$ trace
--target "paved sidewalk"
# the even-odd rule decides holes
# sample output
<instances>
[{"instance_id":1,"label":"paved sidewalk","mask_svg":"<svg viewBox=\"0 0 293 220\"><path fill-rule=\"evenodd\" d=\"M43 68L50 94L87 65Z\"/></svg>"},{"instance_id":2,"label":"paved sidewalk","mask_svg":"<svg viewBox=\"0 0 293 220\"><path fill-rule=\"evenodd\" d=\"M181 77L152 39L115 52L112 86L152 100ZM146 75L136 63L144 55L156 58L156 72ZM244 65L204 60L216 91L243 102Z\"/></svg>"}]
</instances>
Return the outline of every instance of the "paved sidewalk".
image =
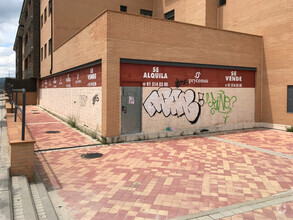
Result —
<instances>
[{"instance_id":1,"label":"paved sidewalk","mask_svg":"<svg viewBox=\"0 0 293 220\"><path fill-rule=\"evenodd\" d=\"M188 220L195 214L239 204L253 202L293 189L293 161L291 157L293 150L290 140L293 140L293 134L279 131L262 129L222 134L213 134L211 138L198 136L173 139L78 148L74 149L65 149L69 147L94 143L80 133L64 124L37 107L31 107L28 113L28 125L31 132L37 142L38 148L45 150L36 153L36 166L47 188L52 192L56 192L72 219L165 219L181 217ZM234 217L256 219L265 217L270 213L272 219L279 218L283 214L286 218L290 218L292 203L286 203L286 212L275 210L278 203L269 203L264 206L259 205L257 209L245 209L241 212L224 215ZM104 157L93 159L87 159L80 157L87 153L102 153ZM57 130L61 133L53 134L45 134L46 130ZM266 152L261 152L259 148L270 149ZM288 158L277 155L282 152ZM246 148L247 144L251 145L251 148ZM46 150L54 148L54 151Z\"/></svg>"},{"instance_id":2,"label":"paved sidewalk","mask_svg":"<svg viewBox=\"0 0 293 220\"><path fill-rule=\"evenodd\" d=\"M27 119L26 117L27 126L36 141L35 150L46 150L60 148L65 148L77 146L90 145L97 144L84 135L74 130L63 122L48 114L47 112L36 106L27 106Z\"/></svg>"},{"instance_id":3,"label":"paved sidewalk","mask_svg":"<svg viewBox=\"0 0 293 220\"><path fill-rule=\"evenodd\" d=\"M281 153L288 154L293 156L293 137L292 133L269 129L258 129L256 130L250 130L242 132L234 132L232 136L231 133L225 134L216 135L217 137L242 143L255 146L256 147L265 148L263 149L272 150Z\"/></svg>"},{"instance_id":4,"label":"paved sidewalk","mask_svg":"<svg viewBox=\"0 0 293 220\"><path fill-rule=\"evenodd\" d=\"M41 153L37 154L37 166L46 185L56 190L70 209L75 219L84 219L97 218L108 219L129 217L156 218L163 219L186 215L270 196L293 188L293 161L249 150L204 138L191 138L139 143L123 144L93 148ZM103 158L91 160L83 159L81 155L90 152L99 152L104 154Z\"/></svg>"},{"instance_id":5,"label":"paved sidewalk","mask_svg":"<svg viewBox=\"0 0 293 220\"><path fill-rule=\"evenodd\" d=\"M161 140L86 147L86 145L95 145L94 141L35 106L29 106L27 113L28 127L37 144L35 157L37 169L50 194L58 195L53 200L57 209L61 209L70 215L70 219L170 219L174 218L187 219L210 219L215 218L240 219L292 219L292 201L290 195L293 188L293 162L292 158L293 150L292 144L293 134L274 130L261 129L221 134L210 134L206 136L198 136ZM86 159L81 156L87 153L102 153L103 157L94 159ZM278 194L287 191L288 197L279 199ZM60 131L57 133L46 133L46 131Z\"/></svg>"}]
</instances>

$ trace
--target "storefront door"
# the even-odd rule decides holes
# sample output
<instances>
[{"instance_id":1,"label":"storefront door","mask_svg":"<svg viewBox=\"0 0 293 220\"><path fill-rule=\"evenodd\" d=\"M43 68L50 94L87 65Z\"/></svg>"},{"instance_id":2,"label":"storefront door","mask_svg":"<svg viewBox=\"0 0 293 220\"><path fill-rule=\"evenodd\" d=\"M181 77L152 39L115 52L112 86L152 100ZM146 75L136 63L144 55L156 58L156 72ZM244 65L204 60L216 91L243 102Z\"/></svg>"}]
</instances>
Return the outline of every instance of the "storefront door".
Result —
<instances>
[{"instance_id":1,"label":"storefront door","mask_svg":"<svg viewBox=\"0 0 293 220\"><path fill-rule=\"evenodd\" d=\"M121 134L132 134L139 133L141 132L142 110L142 88L140 87L122 87L121 96Z\"/></svg>"}]
</instances>

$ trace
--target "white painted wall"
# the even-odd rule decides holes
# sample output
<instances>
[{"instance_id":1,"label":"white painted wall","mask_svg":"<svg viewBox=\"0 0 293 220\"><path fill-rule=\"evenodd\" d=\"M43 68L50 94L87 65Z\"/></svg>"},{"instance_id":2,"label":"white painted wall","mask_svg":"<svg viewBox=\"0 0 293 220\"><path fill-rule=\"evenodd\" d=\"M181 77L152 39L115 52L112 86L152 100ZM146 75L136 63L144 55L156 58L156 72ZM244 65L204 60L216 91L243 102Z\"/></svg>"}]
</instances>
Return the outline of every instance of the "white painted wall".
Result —
<instances>
[{"instance_id":1,"label":"white painted wall","mask_svg":"<svg viewBox=\"0 0 293 220\"><path fill-rule=\"evenodd\" d=\"M195 101L198 101L198 92L203 93L205 102L201 109L200 115L198 120L195 124L191 124L188 120L185 115L179 117L171 115L166 117L161 113L156 112L156 114L151 118L147 111L143 105L142 112L142 132L147 133L166 131L167 126L174 130L182 130L192 128L198 128L223 125L233 127L233 125L240 124L247 124L255 122L255 88L191 88L184 87L186 88L179 88L184 92L189 89L193 90L196 95ZM209 105L213 107L213 103L207 103L207 93L214 93L214 99L217 101L218 93L221 89L228 98L226 98L227 102L234 96L237 98L237 102L235 98L231 99L232 110L227 115L216 110L212 115ZM169 106L173 106L173 108L182 109L182 105L185 105L185 109L188 110L186 103L183 103L183 99L179 100L178 99L174 102L169 103ZM143 104L152 92L153 91L159 88L143 88ZM196 113L198 105L195 103L190 106L191 113ZM150 102L146 102L145 104L148 109L148 111L152 113L155 107L151 107ZM159 104L161 99L154 99L150 100ZM166 104L161 106L165 108L165 112L169 112ZM164 88L167 95L169 88ZM228 116L225 124L225 116ZM221 112L224 109L220 108ZM176 91L176 88L172 89ZM192 93L190 93L191 97Z\"/></svg>"},{"instance_id":2,"label":"white painted wall","mask_svg":"<svg viewBox=\"0 0 293 220\"><path fill-rule=\"evenodd\" d=\"M40 106L53 112L58 114L63 117L67 118L71 117L75 117L77 122L99 132L101 131L101 104L102 100L101 91L101 87L80 87L78 88L54 88L40 89ZM98 100L96 99L98 95Z\"/></svg>"}]
</instances>

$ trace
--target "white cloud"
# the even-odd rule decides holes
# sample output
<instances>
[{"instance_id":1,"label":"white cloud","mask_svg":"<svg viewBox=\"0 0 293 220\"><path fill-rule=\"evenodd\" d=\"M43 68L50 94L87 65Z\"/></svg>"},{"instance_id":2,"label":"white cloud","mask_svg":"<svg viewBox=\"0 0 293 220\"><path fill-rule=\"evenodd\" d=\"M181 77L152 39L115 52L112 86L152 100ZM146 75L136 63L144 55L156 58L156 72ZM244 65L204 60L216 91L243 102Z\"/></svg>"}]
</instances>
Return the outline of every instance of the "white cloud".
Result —
<instances>
[{"instance_id":1,"label":"white cloud","mask_svg":"<svg viewBox=\"0 0 293 220\"><path fill-rule=\"evenodd\" d=\"M7 76L14 77L15 75L15 53L12 48L15 40L18 24L20 12L22 6L23 0L0 0L0 77L9 77Z\"/></svg>"},{"instance_id":2,"label":"white cloud","mask_svg":"<svg viewBox=\"0 0 293 220\"><path fill-rule=\"evenodd\" d=\"M0 78L5 77L9 77L9 73L10 75L10 77L15 77L15 53L12 48L12 46L8 47L0 47Z\"/></svg>"},{"instance_id":3,"label":"white cloud","mask_svg":"<svg viewBox=\"0 0 293 220\"><path fill-rule=\"evenodd\" d=\"M23 2L23 0L1 0L0 3L0 23L4 23L11 19L19 18L20 14L20 12Z\"/></svg>"},{"instance_id":4,"label":"white cloud","mask_svg":"<svg viewBox=\"0 0 293 220\"><path fill-rule=\"evenodd\" d=\"M15 39L21 9L23 0L0 0L0 46L8 46L13 44Z\"/></svg>"},{"instance_id":5,"label":"white cloud","mask_svg":"<svg viewBox=\"0 0 293 220\"><path fill-rule=\"evenodd\" d=\"M15 39L16 35L16 30L17 32L18 25L16 21L12 21L9 23L1 23L0 28L0 46L10 45L14 44Z\"/></svg>"}]
</instances>

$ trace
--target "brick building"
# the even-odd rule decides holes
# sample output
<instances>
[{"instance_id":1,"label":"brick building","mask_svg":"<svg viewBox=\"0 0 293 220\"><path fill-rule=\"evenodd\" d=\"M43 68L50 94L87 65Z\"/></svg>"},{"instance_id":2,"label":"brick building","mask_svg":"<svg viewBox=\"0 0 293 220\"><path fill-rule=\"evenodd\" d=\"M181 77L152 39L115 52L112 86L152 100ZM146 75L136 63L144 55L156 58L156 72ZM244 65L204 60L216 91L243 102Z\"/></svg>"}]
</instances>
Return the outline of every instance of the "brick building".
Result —
<instances>
[{"instance_id":1,"label":"brick building","mask_svg":"<svg viewBox=\"0 0 293 220\"><path fill-rule=\"evenodd\" d=\"M40 73L40 62L39 58L40 50L39 52L40 44L40 28L39 24L40 10L40 6L39 1L35 0L24 0L21 11L19 22L19 24L13 49L16 53L16 79L23 79L38 78Z\"/></svg>"},{"instance_id":2,"label":"brick building","mask_svg":"<svg viewBox=\"0 0 293 220\"><path fill-rule=\"evenodd\" d=\"M287 0L268 2L263 0L255 2L247 0L241 1L196 0L98 0L54 1L42 0L40 4L41 35L40 52L41 65L39 87L39 105L65 118L75 118L80 125L87 127L112 141L151 138L190 134L206 129L212 131L245 128L260 126L277 126L293 124L293 110L292 91L293 79L291 62L293 58L291 47L293 17L291 11L293 4Z\"/></svg>"}]
</instances>

